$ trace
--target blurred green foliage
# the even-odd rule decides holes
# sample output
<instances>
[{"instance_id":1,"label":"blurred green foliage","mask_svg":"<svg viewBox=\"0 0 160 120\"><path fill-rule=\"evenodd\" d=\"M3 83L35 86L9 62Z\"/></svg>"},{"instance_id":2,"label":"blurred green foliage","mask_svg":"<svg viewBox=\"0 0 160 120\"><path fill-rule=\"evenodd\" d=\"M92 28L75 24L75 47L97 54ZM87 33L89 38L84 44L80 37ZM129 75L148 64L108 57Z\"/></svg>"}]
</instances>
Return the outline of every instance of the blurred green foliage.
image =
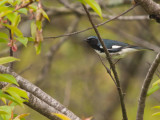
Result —
<instances>
[{"instance_id":1,"label":"blurred green foliage","mask_svg":"<svg viewBox=\"0 0 160 120\"><path fill-rule=\"evenodd\" d=\"M89 31L68 37L67 41L61 46L59 50L52 54L54 55L51 66L51 68L49 72L45 78L41 83L39 87L50 95L57 100L64 104L72 111L80 117L85 117L94 116L98 120L118 120L122 119L121 110L119 103L118 95L115 86L113 82L110 78L105 69L102 65L96 54L84 43L83 44L83 39L95 34L93 30L89 30ZM140 94L141 87L149 67L148 63L152 62L154 58L156 53L147 50L144 54L140 53L135 53L130 55L123 59L116 65L119 76L121 81L124 85L125 101L129 120L135 120L136 116L138 99ZM153 21L144 20L140 21L130 21L116 20L111 22L104 26L98 28L102 38L106 38L126 42L131 44L135 44L134 39L126 36L126 35L119 33L119 31L123 31L124 33L133 35L143 39L153 44L160 45L159 36L160 38L159 29L159 25ZM14 67L16 72L20 72L27 68L29 68L21 75L35 84L37 77L41 74L41 70L46 62L46 55L50 48L52 46L59 42L61 38L55 39L44 39L42 46L42 50L40 55L36 55L35 50L34 52L33 42L29 42L28 47L21 47L14 55L22 60L14 65ZM74 14L70 14L66 15L60 15L50 16L50 22L46 22L44 27L43 32L44 37L52 36L56 36L64 34L70 24L75 18ZM154 93L154 94L147 98L145 112L144 116L144 120L159 120L160 118L159 116L153 116L151 115L157 111L151 108L154 106L159 106L160 102L158 91ZM118 15L131 6L131 4L122 4L121 2L114 6L107 3L110 1L106 1L106 6L108 5L108 7L104 8L102 12L108 15ZM46 120L48 119L32 110L26 106L24 112L21 108L17 108L17 113L25 113L29 111L30 115L27 120ZM56 0L42 0L44 7L52 9L53 8L65 7ZM91 26L86 16L82 16L76 30L81 30L87 28ZM126 15L143 15L146 13L140 8L138 7L135 9ZM94 17L95 23L99 23L104 21L108 19L102 20L98 18ZM109 114L105 112L110 108L111 112L108 117L104 116ZM6 48L4 44L0 46L1 51ZM155 75L153 82L159 78ZM23 27L23 22L21 23L22 29L27 29ZM135 70L135 74L132 74L131 70ZM104 59L105 63L108 65L106 60ZM73 3L73 0L69 1ZM116 29L116 31L110 28ZM31 65L31 67L27 67Z\"/></svg>"}]
</instances>

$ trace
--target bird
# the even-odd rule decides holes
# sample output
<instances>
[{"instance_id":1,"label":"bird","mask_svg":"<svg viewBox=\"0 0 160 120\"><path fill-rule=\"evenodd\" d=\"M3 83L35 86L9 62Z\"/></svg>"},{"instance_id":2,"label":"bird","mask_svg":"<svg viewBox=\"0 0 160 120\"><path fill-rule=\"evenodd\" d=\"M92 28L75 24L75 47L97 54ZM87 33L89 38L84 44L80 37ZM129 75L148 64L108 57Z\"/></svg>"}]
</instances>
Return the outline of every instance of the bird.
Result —
<instances>
[{"instance_id":1,"label":"bird","mask_svg":"<svg viewBox=\"0 0 160 120\"><path fill-rule=\"evenodd\" d=\"M113 59L120 59L124 57L128 54L138 51L145 50L153 50L151 49L145 48L143 47L131 45L126 43L114 40L106 39L102 39L104 43L105 46ZM106 57L106 55L104 51L103 47L100 42L98 38L99 37L93 36L91 36L86 39L85 40L89 45L90 46L95 50L95 52L99 54L100 56L105 57Z\"/></svg>"}]
</instances>

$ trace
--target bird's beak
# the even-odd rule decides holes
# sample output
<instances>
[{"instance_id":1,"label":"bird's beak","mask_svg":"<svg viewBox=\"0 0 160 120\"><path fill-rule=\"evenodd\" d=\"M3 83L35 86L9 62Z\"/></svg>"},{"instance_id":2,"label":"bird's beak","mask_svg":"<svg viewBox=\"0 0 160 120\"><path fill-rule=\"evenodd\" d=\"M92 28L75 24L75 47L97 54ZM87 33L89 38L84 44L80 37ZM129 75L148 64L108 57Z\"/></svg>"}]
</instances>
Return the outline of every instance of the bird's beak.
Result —
<instances>
[{"instance_id":1,"label":"bird's beak","mask_svg":"<svg viewBox=\"0 0 160 120\"><path fill-rule=\"evenodd\" d=\"M84 42L87 42L88 40L89 39L84 39Z\"/></svg>"}]
</instances>

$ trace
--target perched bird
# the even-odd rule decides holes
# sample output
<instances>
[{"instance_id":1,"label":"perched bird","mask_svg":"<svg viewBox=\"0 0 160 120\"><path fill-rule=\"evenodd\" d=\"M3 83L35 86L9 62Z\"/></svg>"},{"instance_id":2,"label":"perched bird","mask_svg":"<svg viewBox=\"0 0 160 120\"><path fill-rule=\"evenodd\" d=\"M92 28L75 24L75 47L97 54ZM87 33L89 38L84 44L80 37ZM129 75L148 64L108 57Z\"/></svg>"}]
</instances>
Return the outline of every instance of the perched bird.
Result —
<instances>
[{"instance_id":1,"label":"perched bird","mask_svg":"<svg viewBox=\"0 0 160 120\"><path fill-rule=\"evenodd\" d=\"M118 41L107 39L102 39L111 56L116 59L118 59L123 58L126 54L138 51L145 50L148 48L139 47L139 46L130 45L126 43ZM88 37L85 41L101 56L106 57L105 52L104 54L104 50L99 40L96 36L90 36L92 37ZM151 50L150 48L149 50Z\"/></svg>"}]
</instances>

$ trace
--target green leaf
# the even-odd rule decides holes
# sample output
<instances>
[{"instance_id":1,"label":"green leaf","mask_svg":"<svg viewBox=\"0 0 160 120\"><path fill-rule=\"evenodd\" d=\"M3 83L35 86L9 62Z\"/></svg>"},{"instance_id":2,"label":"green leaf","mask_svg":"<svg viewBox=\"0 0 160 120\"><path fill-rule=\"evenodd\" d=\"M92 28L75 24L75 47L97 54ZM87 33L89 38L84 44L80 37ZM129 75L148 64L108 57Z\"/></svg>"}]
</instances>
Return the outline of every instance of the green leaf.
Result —
<instances>
[{"instance_id":1,"label":"green leaf","mask_svg":"<svg viewBox=\"0 0 160 120\"><path fill-rule=\"evenodd\" d=\"M6 98L0 97L2 98L0 98L3 103L6 104L7 102L6 103Z\"/></svg>"},{"instance_id":2,"label":"green leaf","mask_svg":"<svg viewBox=\"0 0 160 120\"><path fill-rule=\"evenodd\" d=\"M36 52L37 55L41 53L41 42L39 42L38 45L35 46Z\"/></svg>"},{"instance_id":3,"label":"green leaf","mask_svg":"<svg viewBox=\"0 0 160 120\"><path fill-rule=\"evenodd\" d=\"M29 99L26 91L25 91L21 89L16 87L10 87L5 91L10 91L14 92L19 95L19 96L24 98Z\"/></svg>"},{"instance_id":4,"label":"green leaf","mask_svg":"<svg viewBox=\"0 0 160 120\"><path fill-rule=\"evenodd\" d=\"M2 82L6 82L10 83L15 84L18 86L19 86L16 80L12 75L8 74L0 74L0 81Z\"/></svg>"},{"instance_id":5,"label":"green leaf","mask_svg":"<svg viewBox=\"0 0 160 120\"><path fill-rule=\"evenodd\" d=\"M6 33L0 32L0 42L3 43L7 43L8 35Z\"/></svg>"},{"instance_id":6,"label":"green leaf","mask_svg":"<svg viewBox=\"0 0 160 120\"><path fill-rule=\"evenodd\" d=\"M7 40L2 38L0 38L0 42L3 43L7 43Z\"/></svg>"},{"instance_id":7,"label":"green leaf","mask_svg":"<svg viewBox=\"0 0 160 120\"><path fill-rule=\"evenodd\" d=\"M9 90L5 90L5 92L6 92L12 96L16 101L19 105L23 107L23 102L26 102L26 100L22 99L16 92Z\"/></svg>"},{"instance_id":8,"label":"green leaf","mask_svg":"<svg viewBox=\"0 0 160 120\"><path fill-rule=\"evenodd\" d=\"M18 10L18 12L23 14L27 15L28 12L26 8L22 8Z\"/></svg>"},{"instance_id":9,"label":"green leaf","mask_svg":"<svg viewBox=\"0 0 160 120\"><path fill-rule=\"evenodd\" d=\"M1 94L0 98L3 97L11 101L12 101L17 104L20 105L17 101L16 99L9 95L2 93L4 94Z\"/></svg>"},{"instance_id":10,"label":"green leaf","mask_svg":"<svg viewBox=\"0 0 160 120\"><path fill-rule=\"evenodd\" d=\"M34 42L36 40L31 37L28 37L28 41L30 41Z\"/></svg>"},{"instance_id":11,"label":"green leaf","mask_svg":"<svg viewBox=\"0 0 160 120\"><path fill-rule=\"evenodd\" d=\"M7 114L7 112L5 112L5 111L0 109L0 115L3 114Z\"/></svg>"},{"instance_id":12,"label":"green leaf","mask_svg":"<svg viewBox=\"0 0 160 120\"><path fill-rule=\"evenodd\" d=\"M160 109L160 106L153 106L155 107L151 107L153 108Z\"/></svg>"},{"instance_id":13,"label":"green leaf","mask_svg":"<svg viewBox=\"0 0 160 120\"><path fill-rule=\"evenodd\" d=\"M43 17L45 17L49 22L50 20L46 12L41 8L40 10L42 13Z\"/></svg>"},{"instance_id":14,"label":"green leaf","mask_svg":"<svg viewBox=\"0 0 160 120\"><path fill-rule=\"evenodd\" d=\"M158 85L155 86L149 89L148 93L147 91L147 96L149 96L155 92L160 89L160 86Z\"/></svg>"},{"instance_id":15,"label":"green leaf","mask_svg":"<svg viewBox=\"0 0 160 120\"><path fill-rule=\"evenodd\" d=\"M16 27L12 27L14 28L12 29L17 36L19 37L23 37L23 35L21 31Z\"/></svg>"},{"instance_id":16,"label":"green leaf","mask_svg":"<svg viewBox=\"0 0 160 120\"><path fill-rule=\"evenodd\" d=\"M21 0L11 0L12 6L15 6L21 3Z\"/></svg>"},{"instance_id":17,"label":"green leaf","mask_svg":"<svg viewBox=\"0 0 160 120\"><path fill-rule=\"evenodd\" d=\"M5 11L1 11L0 15L0 19L1 18L12 12L11 10L7 10Z\"/></svg>"},{"instance_id":18,"label":"green leaf","mask_svg":"<svg viewBox=\"0 0 160 120\"><path fill-rule=\"evenodd\" d=\"M3 57L1 58L0 59L0 65L4 64L15 61L19 61L21 60L13 57Z\"/></svg>"},{"instance_id":19,"label":"green leaf","mask_svg":"<svg viewBox=\"0 0 160 120\"><path fill-rule=\"evenodd\" d=\"M14 108L14 106L8 106L4 105L6 106L0 106L0 109L6 112L6 114L1 114L1 116L3 119L4 120L9 120L11 118L11 114Z\"/></svg>"},{"instance_id":20,"label":"green leaf","mask_svg":"<svg viewBox=\"0 0 160 120\"><path fill-rule=\"evenodd\" d=\"M3 4L7 3L8 0L3 0L1 1L0 2L0 6L5 5Z\"/></svg>"},{"instance_id":21,"label":"green leaf","mask_svg":"<svg viewBox=\"0 0 160 120\"><path fill-rule=\"evenodd\" d=\"M42 29L42 21L36 21L37 28L40 30Z\"/></svg>"},{"instance_id":22,"label":"green leaf","mask_svg":"<svg viewBox=\"0 0 160 120\"><path fill-rule=\"evenodd\" d=\"M17 37L19 38L14 38L17 40L22 43L25 47L27 47L28 39L27 37Z\"/></svg>"},{"instance_id":23,"label":"green leaf","mask_svg":"<svg viewBox=\"0 0 160 120\"><path fill-rule=\"evenodd\" d=\"M0 38L3 38L8 39L8 35L6 33L0 32Z\"/></svg>"},{"instance_id":24,"label":"green leaf","mask_svg":"<svg viewBox=\"0 0 160 120\"><path fill-rule=\"evenodd\" d=\"M18 25L21 20L21 16L19 14L16 18L14 24L13 22L13 26L19 27L18 26Z\"/></svg>"},{"instance_id":25,"label":"green leaf","mask_svg":"<svg viewBox=\"0 0 160 120\"><path fill-rule=\"evenodd\" d=\"M157 81L153 83L151 88L148 90L147 95L148 96L149 96L155 92L160 89L160 80L157 80Z\"/></svg>"},{"instance_id":26,"label":"green leaf","mask_svg":"<svg viewBox=\"0 0 160 120\"><path fill-rule=\"evenodd\" d=\"M85 3L86 5L85 0L77 0L80 2L84 4L85 6Z\"/></svg>"},{"instance_id":27,"label":"green leaf","mask_svg":"<svg viewBox=\"0 0 160 120\"><path fill-rule=\"evenodd\" d=\"M160 115L160 112L157 112L153 114L151 115L154 116Z\"/></svg>"},{"instance_id":28,"label":"green leaf","mask_svg":"<svg viewBox=\"0 0 160 120\"><path fill-rule=\"evenodd\" d=\"M101 8L100 7L98 3L94 0L78 0L82 3L85 4L86 3L99 15L101 19L103 19L102 14Z\"/></svg>"},{"instance_id":29,"label":"green leaf","mask_svg":"<svg viewBox=\"0 0 160 120\"><path fill-rule=\"evenodd\" d=\"M31 10L32 8L34 12L38 9L38 7L32 4L28 6Z\"/></svg>"},{"instance_id":30,"label":"green leaf","mask_svg":"<svg viewBox=\"0 0 160 120\"><path fill-rule=\"evenodd\" d=\"M5 94L0 88L0 100L2 98L6 98L8 100L12 101L17 104L20 104L15 100L16 99L11 96L7 94Z\"/></svg>"},{"instance_id":31,"label":"green leaf","mask_svg":"<svg viewBox=\"0 0 160 120\"><path fill-rule=\"evenodd\" d=\"M153 87L159 84L160 86L160 79L156 81L152 84L152 88Z\"/></svg>"},{"instance_id":32,"label":"green leaf","mask_svg":"<svg viewBox=\"0 0 160 120\"><path fill-rule=\"evenodd\" d=\"M18 14L17 12L13 12L13 13L8 14L6 17L10 20L12 24L14 23L16 18Z\"/></svg>"},{"instance_id":33,"label":"green leaf","mask_svg":"<svg viewBox=\"0 0 160 120\"><path fill-rule=\"evenodd\" d=\"M0 6L0 10L1 12L9 10L8 7L4 6Z\"/></svg>"},{"instance_id":34,"label":"green leaf","mask_svg":"<svg viewBox=\"0 0 160 120\"><path fill-rule=\"evenodd\" d=\"M29 115L29 113L25 113L25 114L18 115L15 119L12 120L15 120L18 118L21 119Z\"/></svg>"},{"instance_id":35,"label":"green leaf","mask_svg":"<svg viewBox=\"0 0 160 120\"><path fill-rule=\"evenodd\" d=\"M17 35L19 37L23 37L23 35L21 31L15 26L6 24L2 24L5 26L9 28L10 30L11 28L11 31Z\"/></svg>"},{"instance_id":36,"label":"green leaf","mask_svg":"<svg viewBox=\"0 0 160 120\"><path fill-rule=\"evenodd\" d=\"M58 117L62 120L72 120L70 118L63 114L59 113L51 113L54 115Z\"/></svg>"},{"instance_id":37,"label":"green leaf","mask_svg":"<svg viewBox=\"0 0 160 120\"><path fill-rule=\"evenodd\" d=\"M35 21L32 21L31 26L31 34L33 39L37 38L36 37L36 26Z\"/></svg>"},{"instance_id":38,"label":"green leaf","mask_svg":"<svg viewBox=\"0 0 160 120\"><path fill-rule=\"evenodd\" d=\"M9 2L10 4L14 2L14 0L8 0L8 4Z\"/></svg>"}]
</instances>

